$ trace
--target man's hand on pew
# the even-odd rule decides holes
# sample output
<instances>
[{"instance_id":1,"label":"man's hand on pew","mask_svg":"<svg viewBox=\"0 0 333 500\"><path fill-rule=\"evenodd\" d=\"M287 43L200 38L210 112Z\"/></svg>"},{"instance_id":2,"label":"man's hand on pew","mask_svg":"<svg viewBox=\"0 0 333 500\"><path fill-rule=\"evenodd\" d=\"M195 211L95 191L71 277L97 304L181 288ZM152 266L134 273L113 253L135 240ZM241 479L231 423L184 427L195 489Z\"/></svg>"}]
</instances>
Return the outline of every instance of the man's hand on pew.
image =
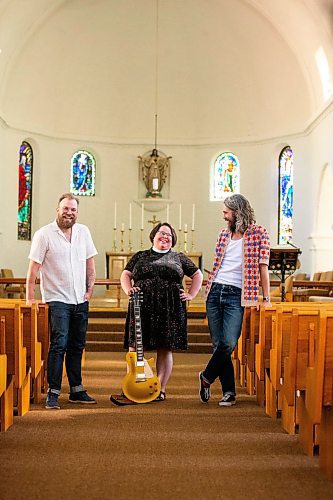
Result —
<instances>
[{"instance_id":1,"label":"man's hand on pew","mask_svg":"<svg viewBox=\"0 0 333 500\"><path fill-rule=\"evenodd\" d=\"M270 300L268 301L262 301L258 302L258 304L256 306L256 310L259 311L261 307L262 308L265 308L272 307L272 305L270 301Z\"/></svg>"},{"instance_id":2,"label":"man's hand on pew","mask_svg":"<svg viewBox=\"0 0 333 500\"><path fill-rule=\"evenodd\" d=\"M40 302L41 304L41 300L37 299L32 299L26 298L26 305L29 306L33 304L36 304L37 313L38 311L38 306Z\"/></svg>"}]
</instances>

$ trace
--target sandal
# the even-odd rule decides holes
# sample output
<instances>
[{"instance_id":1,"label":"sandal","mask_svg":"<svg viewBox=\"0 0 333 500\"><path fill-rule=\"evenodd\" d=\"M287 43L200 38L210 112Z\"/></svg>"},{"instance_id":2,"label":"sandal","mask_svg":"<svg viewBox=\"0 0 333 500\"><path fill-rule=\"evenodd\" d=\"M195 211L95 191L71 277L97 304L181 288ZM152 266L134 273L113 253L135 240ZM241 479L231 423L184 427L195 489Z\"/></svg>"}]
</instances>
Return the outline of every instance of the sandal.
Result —
<instances>
[{"instance_id":1,"label":"sandal","mask_svg":"<svg viewBox=\"0 0 333 500\"><path fill-rule=\"evenodd\" d=\"M161 391L159 395L154 401L160 402L161 401L165 401L166 399L166 393L163 391Z\"/></svg>"}]
</instances>

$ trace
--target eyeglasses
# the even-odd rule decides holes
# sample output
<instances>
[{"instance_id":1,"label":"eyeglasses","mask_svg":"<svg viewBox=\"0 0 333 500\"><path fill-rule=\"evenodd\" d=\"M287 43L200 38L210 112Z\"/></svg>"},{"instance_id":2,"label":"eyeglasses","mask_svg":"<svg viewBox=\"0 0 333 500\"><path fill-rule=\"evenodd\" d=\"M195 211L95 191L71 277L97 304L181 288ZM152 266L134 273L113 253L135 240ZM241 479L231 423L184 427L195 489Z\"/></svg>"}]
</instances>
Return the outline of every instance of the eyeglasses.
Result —
<instances>
[{"instance_id":1,"label":"eyeglasses","mask_svg":"<svg viewBox=\"0 0 333 500\"><path fill-rule=\"evenodd\" d=\"M168 233L166 233L163 231L158 231L158 233L160 233L162 237L168 238L172 239L172 235Z\"/></svg>"}]
</instances>

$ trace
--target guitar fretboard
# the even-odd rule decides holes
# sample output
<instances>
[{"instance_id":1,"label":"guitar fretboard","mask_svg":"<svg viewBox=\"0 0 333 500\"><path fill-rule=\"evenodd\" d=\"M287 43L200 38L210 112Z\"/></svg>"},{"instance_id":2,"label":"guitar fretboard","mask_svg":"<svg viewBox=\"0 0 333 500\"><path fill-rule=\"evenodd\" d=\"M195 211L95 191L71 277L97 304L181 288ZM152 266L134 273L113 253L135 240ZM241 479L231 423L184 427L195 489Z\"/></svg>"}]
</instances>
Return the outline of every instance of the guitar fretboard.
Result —
<instances>
[{"instance_id":1,"label":"guitar fretboard","mask_svg":"<svg viewBox=\"0 0 333 500\"><path fill-rule=\"evenodd\" d=\"M136 344L137 362L142 362L144 358L143 347L142 338L141 321L140 310L140 306L134 306L135 329Z\"/></svg>"}]
</instances>

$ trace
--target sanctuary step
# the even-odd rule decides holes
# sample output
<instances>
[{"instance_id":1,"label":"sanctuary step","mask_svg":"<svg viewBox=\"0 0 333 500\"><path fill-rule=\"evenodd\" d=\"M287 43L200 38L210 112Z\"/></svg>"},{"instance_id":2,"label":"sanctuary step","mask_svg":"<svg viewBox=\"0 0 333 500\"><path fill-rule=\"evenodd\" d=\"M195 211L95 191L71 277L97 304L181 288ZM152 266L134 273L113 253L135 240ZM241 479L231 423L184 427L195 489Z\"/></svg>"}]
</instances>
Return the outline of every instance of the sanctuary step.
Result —
<instances>
[{"instance_id":1,"label":"sanctuary step","mask_svg":"<svg viewBox=\"0 0 333 500\"><path fill-rule=\"evenodd\" d=\"M89 319L86 346L86 350L92 352L109 352L124 351L123 344L124 331L126 311L121 310L117 311L93 311L89 312ZM205 317L205 313L201 311L188 311L188 352L195 353L211 353L211 341L208 328Z\"/></svg>"}]
</instances>

